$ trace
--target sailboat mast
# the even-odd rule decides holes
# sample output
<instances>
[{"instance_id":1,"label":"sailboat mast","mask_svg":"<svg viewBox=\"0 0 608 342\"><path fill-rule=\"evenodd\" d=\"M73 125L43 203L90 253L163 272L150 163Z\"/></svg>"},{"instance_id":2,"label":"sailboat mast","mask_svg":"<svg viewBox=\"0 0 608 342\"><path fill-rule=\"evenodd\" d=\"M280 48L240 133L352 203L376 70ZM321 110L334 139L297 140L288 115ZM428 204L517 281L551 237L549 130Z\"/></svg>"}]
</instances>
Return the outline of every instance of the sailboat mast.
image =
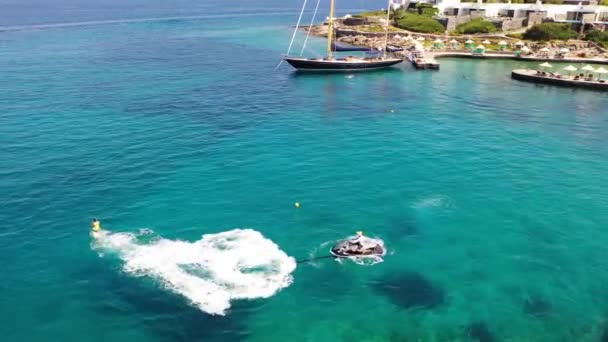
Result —
<instances>
[{"instance_id":1,"label":"sailboat mast","mask_svg":"<svg viewBox=\"0 0 608 342\"><path fill-rule=\"evenodd\" d=\"M386 57L388 45L388 33L390 21L390 18L391 0L388 0L387 11L386 21L385 34L384 51L383 55L385 59Z\"/></svg>"},{"instance_id":2,"label":"sailboat mast","mask_svg":"<svg viewBox=\"0 0 608 342\"><path fill-rule=\"evenodd\" d=\"M330 0L330 7L328 25L327 46L327 54L328 58L332 59L332 49L333 29L334 8L334 0Z\"/></svg>"}]
</instances>

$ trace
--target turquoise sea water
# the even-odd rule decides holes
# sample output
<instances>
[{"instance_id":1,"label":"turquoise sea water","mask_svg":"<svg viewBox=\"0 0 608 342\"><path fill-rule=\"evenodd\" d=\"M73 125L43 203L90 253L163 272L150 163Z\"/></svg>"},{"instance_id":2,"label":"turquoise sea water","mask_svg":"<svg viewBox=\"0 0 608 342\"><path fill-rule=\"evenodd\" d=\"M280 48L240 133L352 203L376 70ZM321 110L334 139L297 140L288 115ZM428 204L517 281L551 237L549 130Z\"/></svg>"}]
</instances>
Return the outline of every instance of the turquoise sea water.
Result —
<instances>
[{"instance_id":1,"label":"turquoise sea water","mask_svg":"<svg viewBox=\"0 0 608 342\"><path fill-rule=\"evenodd\" d=\"M0 32L0 262L0 333L3 341L601 341L607 340L608 248L608 100L603 93L521 83L509 79L510 70L527 63L444 59L439 72L416 72L409 66L365 74L297 75L286 64L273 71L289 40L299 3L248 2L217 7L221 2L195 3L180 1L170 5L159 3L108 4L90 9L71 2L59 8L13 5L1 15L3 27L14 27ZM369 267L324 260L296 267L292 284L269 298L234 302L225 316L210 316L156 278L128 273L119 255L100 253L91 243L87 222L97 215L105 228L117 233L135 233L146 227L154 238L141 244L154 244L155 239L197 241L202 235L240 228L254 228L296 259L325 255L329 244L358 230L383 238L389 251L384 263ZM79 25L32 28L13 26L83 22ZM320 53L324 42L313 39L307 52ZM355 2L341 11L367 5ZM172 17L168 20L119 21Z\"/></svg>"}]
</instances>

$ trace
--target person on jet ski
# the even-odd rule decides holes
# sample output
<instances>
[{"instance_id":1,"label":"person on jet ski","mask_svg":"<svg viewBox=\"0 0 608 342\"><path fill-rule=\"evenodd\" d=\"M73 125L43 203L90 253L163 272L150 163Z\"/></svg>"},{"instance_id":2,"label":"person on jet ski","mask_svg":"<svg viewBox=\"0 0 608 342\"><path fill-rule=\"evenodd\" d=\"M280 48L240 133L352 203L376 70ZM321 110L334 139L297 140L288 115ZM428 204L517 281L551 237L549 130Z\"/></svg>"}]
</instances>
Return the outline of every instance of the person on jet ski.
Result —
<instances>
[{"instance_id":1,"label":"person on jet ski","mask_svg":"<svg viewBox=\"0 0 608 342\"><path fill-rule=\"evenodd\" d=\"M357 235L350 240L351 244L354 248L351 250L354 252L362 252L363 246L363 242L362 244L361 240L363 237L363 232L361 231L357 231L356 234Z\"/></svg>"}]
</instances>

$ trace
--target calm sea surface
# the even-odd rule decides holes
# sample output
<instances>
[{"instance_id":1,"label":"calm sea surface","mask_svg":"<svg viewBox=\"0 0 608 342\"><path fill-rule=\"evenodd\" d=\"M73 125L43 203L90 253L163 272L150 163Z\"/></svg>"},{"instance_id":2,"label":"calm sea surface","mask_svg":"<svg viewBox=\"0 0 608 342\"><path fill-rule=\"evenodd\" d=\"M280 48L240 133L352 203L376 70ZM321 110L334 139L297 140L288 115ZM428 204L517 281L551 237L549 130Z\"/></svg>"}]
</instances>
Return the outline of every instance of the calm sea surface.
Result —
<instances>
[{"instance_id":1,"label":"calm sea surface","mask_svg":"<svg viewBox=\"0 0 608 342\"><path fill-rule=\"evenodd\" d=\"M136 1L83 4L76 0L61 3L2 1L0 15L0 332L2 341L602 341L608 340L608 99L604 93L521 83L510 79L510 70L533 63L443 59L440 72L416 72L409 66L365 74L299 75L286 64L274 70L288 44L301 1ZM383 238L389 251L384 263L369 267L326 260L296 266L291 285L276 279L221 279L195 262L201 253L222 271L256 258L274 258L284 266L296 259L325 255L331 243L358 230ZM234 250L210 246L202 235L229 231L248 227L258 232L233 238ZM102 247L88 236L88 222L96 215L111 235ZM383 6L381 1L339 3L340 13ZM320 55L324 41L312 38L305 53ZM225 294L239 293L256 299L227 301ZM300 33L293 50L298 54L304 34ZM260 296L267 285L280 291ZM225 315L210 315L212 303Z\"/></svg>"}]
</instances>

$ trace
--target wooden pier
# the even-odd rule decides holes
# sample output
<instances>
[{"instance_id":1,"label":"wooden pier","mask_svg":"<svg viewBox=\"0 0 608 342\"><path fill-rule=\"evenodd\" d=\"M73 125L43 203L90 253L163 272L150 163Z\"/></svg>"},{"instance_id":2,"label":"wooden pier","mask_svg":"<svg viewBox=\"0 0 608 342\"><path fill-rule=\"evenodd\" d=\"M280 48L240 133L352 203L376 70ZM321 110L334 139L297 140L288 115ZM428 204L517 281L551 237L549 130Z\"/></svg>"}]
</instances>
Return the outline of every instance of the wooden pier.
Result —
<instances>
[{"instance_id":1,"label":"wooden pier","mask_svg":"<svg viewBox=\"0 0 608 342\"><path fill-rule=\"evenodd\" d=\"M423 50L415 50L409 52L407 56L408 60L413 64L416 69L433 69L438 70L440 66L438 62L434 58L426 56Z\"/></svg>"}]
</instances>

